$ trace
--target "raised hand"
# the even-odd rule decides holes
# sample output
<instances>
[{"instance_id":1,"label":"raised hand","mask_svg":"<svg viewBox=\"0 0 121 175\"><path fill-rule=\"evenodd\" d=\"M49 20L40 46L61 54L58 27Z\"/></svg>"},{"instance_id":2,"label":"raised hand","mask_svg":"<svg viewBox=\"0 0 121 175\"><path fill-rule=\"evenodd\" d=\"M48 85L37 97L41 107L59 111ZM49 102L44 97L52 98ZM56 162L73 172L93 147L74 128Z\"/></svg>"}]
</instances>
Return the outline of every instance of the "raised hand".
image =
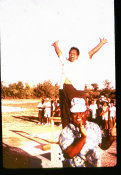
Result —
<instances>
[{"instance_id":1,"label":"raised hand","mask_svg":"<svg viewBox=\"0 0 121 175\"><path fill-rule=\"evenodd\" d=\"M99 38L100 39L100 43L90 51L88 53L91 60L92 58L92 56L98 51L99 51L102 46L108 42L107 39L101 38L103 39Z\"/></svg>"},{"instance_id":2,"label":"raised hand","mask_svg":"<svg viewBox=\"0 0 121 175\"><path fill-rule=\"evenodd\" d=\"M100 37L100 43L106 44L108 42L107 39L103 38L101 39Z\"/></svg>"},{"instance_id":3,"label":"raised hand","mask_svg":"<svg viewBox=\"0 0 121 175\"><path fill-rule=\"evenodd\" d=\"M87 135L84 125L83 126L82 122L80 122L79 127L80 133L81 133L83 137L87 137Z\"/></svg>"},{"instance_id":4,"label":"raised hand","mask_svg":"<svg viewBox=\"0 0 121 175\"><path fill-rule=\"evenodd\" d=\"M55 41L52 45L53 47L54 45L54 47L58 45L59 40Z\"/></svg>"},{"instance_id":5,"label":"raised hand","mask_svg":"<svg viewBox=\"0 0 121 175\"><path fill-rule=\"evenodd\" d=\"M59 58L62 54L62 53L58 46L58 44L59 40L56 41L51 45L54 46L56 52Z\"/></svg>"}]
</instances>

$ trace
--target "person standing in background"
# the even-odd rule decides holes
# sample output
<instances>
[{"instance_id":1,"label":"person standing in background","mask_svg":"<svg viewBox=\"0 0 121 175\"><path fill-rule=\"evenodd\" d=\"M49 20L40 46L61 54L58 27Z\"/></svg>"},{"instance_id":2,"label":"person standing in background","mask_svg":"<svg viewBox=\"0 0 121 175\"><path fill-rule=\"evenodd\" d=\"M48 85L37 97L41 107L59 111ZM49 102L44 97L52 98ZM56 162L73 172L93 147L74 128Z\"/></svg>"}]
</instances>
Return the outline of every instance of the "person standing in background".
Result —
<instances>
[{"instance_id":1,"label":"person standing in background","mask_svg":"<svg viewBox=\"0 0 121 175\"><path fill-rule=\"evenodd\" d=\"M108 130L108 118L109 108L107 102L106 103L105 101L103 106L101 116L102 114L102 119L105 123L104 124L104 129L107 130Z\"/></svg>"},{"instance_id":2,"label":"person standing in background","mask_svg":"<svg viewBox=\"0 0 121 175\"><path fill-rule=\"evenodd\" d=\"M109 110L110 114L109 115L109 125L111 129L115 124L116 120L116 107L114 105L114 101L111 101L111 104Z\"/></svg>"},{"instance_id":3,"label":"person standing in background","mask_svg":"<svg viewBox=\"0 0 121 175\"><path fill-rule=\"evenodd\" d=\"M50 121L51 113L51 101L50 103L49 98L46 98L46 100L44 104L45 109L45 113L44 116L46 119L47 120L46 125L50 125Z\"/></svg>"},{"instance_id":4,"label":"person standing in background","mask_svg":"<svg viewBox=\"0 0 121 175\"><path fill-rule=\"evenodd\" d=\"M97 107L96 100L92 100L92 103L89 108L90 108L90 110L92 114L92 119L95 123L96 122L97 116L97 110L98 108Z\"/></svg>"},{"instance_id":5,"label":"person standing in background","mask_svg":"<svg viewBox=\"0 0 121 175\"><path fill-rule=\"evenodd\" d=\"M54 99L51 104L51 116L54 117L56 115L57 105L56 99Z\"/></svg>"},{"instance_id":6,"label":"person standing in background","mask_svg":"<svg viewBox=\"0 0 121 175\"><path fill-rule=\"evenodd\" d=\"M44 102L44 98L43 100L42 98L41 103L39 103L37 107L38 107L39 110L38 115L38 120L39 120L38 124L42 124L43 126L44 122L44 109L45 111Z\"/></svg>"}]
</instances>

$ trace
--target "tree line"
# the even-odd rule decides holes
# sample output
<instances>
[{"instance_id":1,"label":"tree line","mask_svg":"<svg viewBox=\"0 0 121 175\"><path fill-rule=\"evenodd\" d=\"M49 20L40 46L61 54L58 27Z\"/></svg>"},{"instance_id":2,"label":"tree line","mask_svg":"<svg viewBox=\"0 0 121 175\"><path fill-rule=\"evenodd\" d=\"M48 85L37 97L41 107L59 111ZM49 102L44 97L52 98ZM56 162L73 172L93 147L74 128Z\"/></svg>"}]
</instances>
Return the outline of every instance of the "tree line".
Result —
<instances>
[{"instance_id":1,"label":"tree line","mask_svg":"<svg viewBox=\"0 0 121 175\"><path fill-rule=\"evenodd\" d=\"M1 82L1 95L2 99L6 99L10 98L17 99L25 99L38 98L42 98L40 97L44 98L48 97L51 98L58 97L59 95L59 88L58 84L53 85L51 82L52 81L44 81L44 83L40 83L35 86L31 87L28 83L25 83L25 85L20 81L17 83L13 83L8 85L8 87L5 86L3 82Z\"/></svg>"},{"instance_id":2,"label":"tree line","mask_svg":"<svg viewBox=\"0 0 121 175\"><path fill-rule=\"evenodd\" d=\"M52 98L59 98L59 85L56 83L54 86L50 80L47 81L45 81L42 83L37 84L37 86L35 86L31 87L28 83L22 84L24 83L20 81L17 83L13 83L8 85L8 87L5 86L3 80L1 83L1 98L4 99L26 99L43 98L47 98L45 97ZM100 90L97 83L93 83L91 84L92 88L90 90L85 84L85 92L87 97L94 98L98 98L102 95L103 95L110 98L115 98L115 89L114 89L110 86L110 82L107 80L105 80L104 83L104 88Z\"/></svg>"}]
</instances>

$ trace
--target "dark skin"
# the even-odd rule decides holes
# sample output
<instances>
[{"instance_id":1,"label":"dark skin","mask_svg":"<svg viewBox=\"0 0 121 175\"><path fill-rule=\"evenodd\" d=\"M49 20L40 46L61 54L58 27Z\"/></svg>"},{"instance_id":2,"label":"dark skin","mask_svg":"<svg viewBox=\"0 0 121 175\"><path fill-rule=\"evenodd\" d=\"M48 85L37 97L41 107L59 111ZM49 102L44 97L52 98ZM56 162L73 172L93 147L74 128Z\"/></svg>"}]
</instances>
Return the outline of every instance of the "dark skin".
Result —
<instances>
[{"instance_id":1,"label":"dark skin","mask_svg":"<svg viewBox=\"0 0 121 175\"><path fill-rule=\"evenodd\" d=\"M103 38L101 38L103 39L99 38L100 40L99 44L90 51L88 52L90 60L91 58L92 60L92 56L101 49L102 46L107 43L107 39ZM56 41L51 45L54 46L56 52L59 58L62 54L62 53L58 46L58 44L59 40L57 41ZM78 55L79 56L76 52L76 55L74 52L74 55L71 55L71 53L69 53L69 61L73 62L78 59Z\"/></svg>"},{"instance_id":2,"label":"dark skin","mask_svg":"<svg viewBox=\"0 0 121 175\"><path fill-rule=\"evenodd\" d=\"M107 39L102 38L102 40L100 37L100 41L98 45L95 46L97 47L95 47L90 51L88 53L90 59L92 59L93 55L101 49L103 45L107 43ZM78 60L79 55L77 51L78 50L72 49L69 53L69 58L67 59L71 62L75 62L74 61ZM62 53L62 52L59 47L58 44L59 40L57 41L56 41L51 45L54 47L58 57L61 57ZM65 80L65 84L71 84L71 83L67 77Z\"/></svg>"},{"instance_id":3,"label":"dark skin","mask_svg":"<svg viewBox=\"0 0 121 175\"><path fill-rule=\"evenodd\" d=\"M83 112L79 113L72 113L72 123L77 127L78 127L81 134L81 138L75 139L73 143L65 150L64 149L64 154L65 158L67 158L71 159L77 155L82 149L86 141L87 135L85 128L86 120L86 112ZM111 136L105 137L107 138L102 139L102 144L99 144L100 148L104 150L108 149L111 145L114 140L113 136L112 138L113 135L113 131L112 133L111 131L112 136Z\"/></svg>"}]
</instances>

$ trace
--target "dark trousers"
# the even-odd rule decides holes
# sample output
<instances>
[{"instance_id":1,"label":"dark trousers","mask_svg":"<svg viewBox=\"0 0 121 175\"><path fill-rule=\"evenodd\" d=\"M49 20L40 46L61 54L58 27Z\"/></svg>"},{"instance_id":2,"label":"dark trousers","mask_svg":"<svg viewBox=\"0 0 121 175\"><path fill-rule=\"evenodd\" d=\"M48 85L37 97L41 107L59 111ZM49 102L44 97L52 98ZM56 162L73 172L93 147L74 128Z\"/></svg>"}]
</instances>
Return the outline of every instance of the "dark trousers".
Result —
<instances>
[{"instance_id":1,"label":"dark trousers","mask_svg":"<svg viewBox=\"0 0 121 175\"><path fill-rule=\"evenodd\" d=\"M85 91L77 90L70 84L64 84L63 87L63 91L61 88L59 91L60 107L61 111L62 129L63 128L70 123L70 115L71 101L74 97L83 98L86 100L86 96L84 92Z\"/></svg>"},{"instance_id":2,"label":"dark trousers","mask_svg":"<svg viewBox=\"0 0 121 175\"><path fill-rule=\"evenodd\" d=\"M44 109L40 110L39 109L38 118L39 122L42 122L40 123L44 122Z\"/></svg>"}]
</instances>

